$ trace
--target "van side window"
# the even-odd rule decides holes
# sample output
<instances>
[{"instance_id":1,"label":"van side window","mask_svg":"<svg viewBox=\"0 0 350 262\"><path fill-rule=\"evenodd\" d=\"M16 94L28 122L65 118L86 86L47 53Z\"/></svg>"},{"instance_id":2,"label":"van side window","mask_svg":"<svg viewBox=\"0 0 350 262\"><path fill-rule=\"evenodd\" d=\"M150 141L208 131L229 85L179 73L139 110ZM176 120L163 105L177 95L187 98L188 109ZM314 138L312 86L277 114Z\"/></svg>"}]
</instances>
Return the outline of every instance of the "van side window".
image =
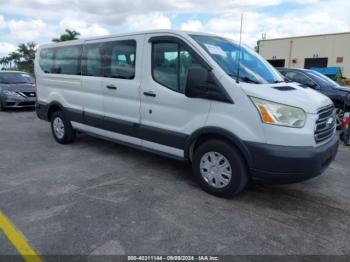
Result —
<instances>
[{"instance_id":1,"label":"van side window","mask_svg":"<svg viewBox=\"0 0 350 262\"><path fill-rule=\"evenodd\" d=\"M45 48L47 49L43 49L40 51L40 55L39 64L42 70L46 73L52 73L53 66L54 60L54 49L52 48Z\"/></svg>"},{"instance_id":2,"label":"van side window","mask_svg":"<svg viewBox=\"0 0 350 262\"><path fill-rule=\"evenodd\" d=\"M83 51L83 59L82 74L88 76L102 76L102 58L101 49L99 44L90 44L92 45L88 45L84 46Z\"/></svg>"},{"instance_id":3,"label":"van side window","mask_svg":"<svg viewBox=\"0 0 350 262\"><path fill-rule=\"evenodd\" d=\"M186 84L187 80L187 76L189 68L194 65L201 66L199 62L194 58L192 54L179 44L175 43L154 43L152 49L153 47L152 56L152 74L155 81L172 90L181 93L185 93Z\"/></svg>"},{"instance_id":4,"label":"van side window","mask_svg":"<svg viewBox=\"0 0 350 262\"><path fill-rule=\"evenodd\" d=\"M132 40L128 40L124 41L118 41L112 42L105 44L103 57L104 59L104 65L103 69L105 77L127 79L133 79L135 75L135 68L136 46L136 41Z\"/></svg>"},{"instance_id":5,"label":"van side window","mask_svg":"<svg viewBox=\"0 0 350 262\"><path fill-rule=\"evenodd\" d=\"M174 91L178 91L178 78L177 74L178 68L178 44L172 43L157 43L153 45L153 62L152 60L153 65L152 72L153 76L156 81Z\"/></svg>"},{"instance_id":6,"label":"van side window","mask_svg":"<svg viewBox=\"0 0 350 262\"><path fill-rule=\"evenodd\" d=\"M81 46L68 46L66 47L60 47L56 49L55 60L55 67L54 65L55 70L54 70L56 74L78 75L82 74L81 73L80 63L81 57Z\"/></svg>"}]
</instances>

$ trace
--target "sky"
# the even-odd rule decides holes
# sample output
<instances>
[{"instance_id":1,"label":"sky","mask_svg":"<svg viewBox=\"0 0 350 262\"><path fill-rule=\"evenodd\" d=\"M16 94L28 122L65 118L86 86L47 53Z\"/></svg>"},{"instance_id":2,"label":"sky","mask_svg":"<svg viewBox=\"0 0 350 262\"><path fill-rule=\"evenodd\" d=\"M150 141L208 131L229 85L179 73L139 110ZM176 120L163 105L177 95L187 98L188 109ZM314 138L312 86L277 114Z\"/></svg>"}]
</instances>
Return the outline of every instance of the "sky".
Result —
<instances>
[{"instance_id":1,"label":"sky","mask_svg":"<svg viewBox=\"0 0 350 262\"><path fill-rule=\"evenodd\" d=\"M262 33L266 33L267 38L307 35L350 31L350 0L344 0L206 0L69 0L0 0L0 58L15 50L18 44L33 41L39 44L50 42L64 32L66 28L80 32L82 37L110 35L150 29L176 29L207 32L215 33L235 40L239 40L240 22L240 15L244 13L244 19L242 39L244 43L253 47L257 40L261 39Z\"/></svg>"}]
</instances>

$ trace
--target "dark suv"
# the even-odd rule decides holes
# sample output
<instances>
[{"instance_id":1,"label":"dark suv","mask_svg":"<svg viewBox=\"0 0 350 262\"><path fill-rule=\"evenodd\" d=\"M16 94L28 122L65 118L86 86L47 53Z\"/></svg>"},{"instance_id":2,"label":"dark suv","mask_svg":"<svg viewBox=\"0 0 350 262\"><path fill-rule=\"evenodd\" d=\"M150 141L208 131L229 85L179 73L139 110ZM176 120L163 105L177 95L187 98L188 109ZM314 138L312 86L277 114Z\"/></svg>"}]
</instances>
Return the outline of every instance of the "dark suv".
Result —
<instances>
[{"instance_id":1,"label":"dark suv","mask_svg":"<svg viewBox=\"0 0 350 262\"><path fill-rule=\"evenodd\" d=\"M306 88L312 88L322 93L330 98L333 102L336 108L337 120L337 127L340 128L344 114L344 112L349 111L350 107L350 88L345 88L341 86L326 76L318 72L312 70L292 68L276 68L287 80L299 83Z\"/></svg>"}]
</instances>

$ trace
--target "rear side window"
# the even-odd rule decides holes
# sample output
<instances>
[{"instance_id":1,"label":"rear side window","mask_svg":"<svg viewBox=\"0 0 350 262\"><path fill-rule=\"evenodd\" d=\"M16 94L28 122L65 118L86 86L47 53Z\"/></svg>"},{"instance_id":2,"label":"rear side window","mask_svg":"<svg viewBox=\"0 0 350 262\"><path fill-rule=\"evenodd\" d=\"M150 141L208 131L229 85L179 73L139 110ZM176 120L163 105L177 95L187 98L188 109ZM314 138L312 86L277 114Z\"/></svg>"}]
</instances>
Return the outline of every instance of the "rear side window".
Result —
<instances>
[{"instance_id":1,"label":"rear side window","mask_svg":"<svg viewBox=\"0 0 350 262\"><path fill-rule=\"evenodd\" d=\"M102 58L101 49L99 44L90 44L92 45L88 45L84 46L83 57L83 70L82 74L88 76L102 76Z\"/></svg>"},{"instance_id":2,"label":"rear side window","mask_svg":"<svg viewBox=\"0 0 350 262\"><path fill-rule=\"evenodd\" d=\"M172 90L181 93L185 93L188 71L192 66L202 66L194 57L190 52L180 45L176 43L165 43L153 43L152 60L152 74L155 81Z\"/></svg>"},{"instance_id":3,"label":"rear side window","mask_svg":"<svg viewBox=\"0 0 350 262\"><path fill-rule=\"evenodd\" d=\"M106 43L103 48L103 64L104 62L103 70L103 74L105 77L125 79L133 79L135 76L135 70L136 48L136 41L132 40L128 40L124 41L118 41Z\"/></svg>"},{"instance_id":4,"label":"rear side window","mask_svg":"<svg viewBox=\"0 0 350 262\"><path fill-rule=\"evenodd\" d=\"M59 74L76 75L80 75L81 73L81 63L80 65L81 57L81 46L68 46L66 47L62 47L56 48L55 59L54 73Z\"/></svg>"},{"instance_id":5,"label":"rear side window","mask_svg":"<svg viewBox=\"0 0 350 262\"><path fill-rule=\"evenodd\" d=\"M42 70L46 73L52 73L54 62L54 49L52 48L49 49L45 48L47 49L42 49L40 52L39 64Z\"/></svg>"}]
</instances>

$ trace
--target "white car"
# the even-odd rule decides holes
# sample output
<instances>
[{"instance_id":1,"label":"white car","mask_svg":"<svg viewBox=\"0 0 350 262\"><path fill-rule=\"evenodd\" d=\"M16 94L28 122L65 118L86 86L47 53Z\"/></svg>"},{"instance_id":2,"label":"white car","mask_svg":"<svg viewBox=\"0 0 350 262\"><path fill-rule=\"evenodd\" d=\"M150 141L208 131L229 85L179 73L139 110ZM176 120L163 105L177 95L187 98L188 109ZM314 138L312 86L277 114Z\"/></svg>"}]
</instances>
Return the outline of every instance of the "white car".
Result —
<instances>
[{"instance_id":1,"label":"white car","mask_svg":"<svg viewBox=\"0 0 350 262\"><path fill-rule=\"evenodd\" d=\"M37 52L35 63L38 101L36 107L38 117L51 122L52 133L57 142L64 144L73 142L77 131L185 161L189 161L200 184L207 191L217 196L228 197L241 192L252 178L267 182L290 183L302 181L318 175L334 160L338 146L333 103L329 98L309 88L305 88L293 83L285 83L280 74L255 52L230 40L215 35L169 30L159 30L114 36L93 38L40 46Z\"/></svg>"}]
</instances>

